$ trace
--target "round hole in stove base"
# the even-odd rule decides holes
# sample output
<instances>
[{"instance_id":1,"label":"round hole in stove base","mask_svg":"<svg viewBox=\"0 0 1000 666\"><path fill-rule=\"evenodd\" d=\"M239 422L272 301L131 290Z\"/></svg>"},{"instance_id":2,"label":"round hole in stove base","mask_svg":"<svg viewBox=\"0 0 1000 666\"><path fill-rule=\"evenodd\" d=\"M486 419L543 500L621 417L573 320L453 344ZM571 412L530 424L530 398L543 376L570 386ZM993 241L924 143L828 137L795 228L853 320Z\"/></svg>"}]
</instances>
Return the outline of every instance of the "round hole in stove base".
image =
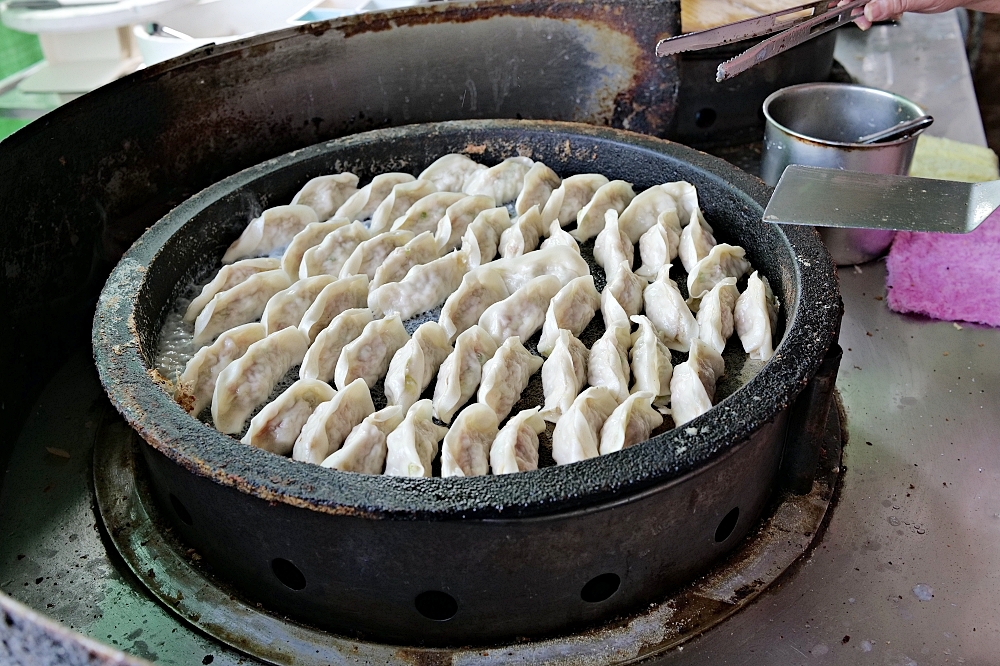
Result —
<instances>
[{"instance_id":1,"label":"round hole in stove base","mask_svg":"<svg viewBox=\"0 0 1000 666\"><path fill-rule=\"evenodd\" d=\"M739 519L740 510L738 506L727 513L720 523L715 533L715 542L721 543L727 540L732 534L735 529Z\"/></svg>"},{"instance_id":2,"label":"round hole in stove base","mask_svg":"<svg viewBox=\"0 0 1000 666\"><path fill-rule=\"evenodd\" d=\"M447 593L439 591L427 591L418 595L415 599L414 604L418 612L427 619L435 621L446 621L455 616L458 611L458 605L455 599Z\"/></svg>"},{"instance_id":3,"label":"round hole in stove base","mask_svg":"<svg viewBox=\"0 0 1000 666\"><path fill-rule=\"evenodd\" d=\"M705 107L696 112L695 117L695 124L698 128L705 129L712 127L714 125L717 118L717 113L714 109Z\"/></svg>"},{"instance_id":4,"label":"round hole in stove base","mask_svg":"<svg viewBox=\"0 0 1000 666\"><path fill-rule=\"evenodd\" d=\"M580 595L585 602L592 603L600 603L610 598L619 588L621 584L621 577L614 573L606 573L597 576L590 580L583 588Z\"/></svg>"},{"instance_id":5,"label":"round hole in stove base","mask_svg":"<svg viewBox=\"0 0 1000 666\"><path fill-rule=\"evenodd\" d=\"M300 570L291 562L283 558L274 558L271 563L271 568L274 574L282 584L293 590L303 590L306 586L306 579Z\"/></svg>"}]
</instances>

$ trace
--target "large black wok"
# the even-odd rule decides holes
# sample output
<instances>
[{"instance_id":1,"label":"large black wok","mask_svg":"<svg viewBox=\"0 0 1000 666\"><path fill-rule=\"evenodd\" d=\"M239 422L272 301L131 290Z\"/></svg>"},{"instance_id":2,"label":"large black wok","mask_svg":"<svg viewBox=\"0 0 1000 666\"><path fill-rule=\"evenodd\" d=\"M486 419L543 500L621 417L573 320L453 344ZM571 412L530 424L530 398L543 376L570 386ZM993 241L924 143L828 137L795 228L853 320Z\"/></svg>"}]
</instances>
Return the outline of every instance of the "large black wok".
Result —
<instances>
[{"instance_id":1,"label":"large black wok","mask_svg":"<svg viewBox=\"0 0 1000 666\"><path fill-rule=\"evenodd\" d=\"M134 74L72 102L0 142L0 304L5 315L0 330L0 356L7 375L0 391L0 461L5 469L30 405L72 351L86 345L98 292L121 255L146 228L195 193L233 173L294 149L370 128L462 118L529 118L571 120L664 136L679 134L677 62L652 58L655 39L678 32L678 9L675 0L614 0L587 2L489 0L436 5L339 19L203 49ZM0 595L6 618L3 630L33 646L30 659L76 663L118 658L49 623ZM758 70L763 84L774 87L826 76L822 57L806 72L779 62ZM728 89L702 103L704 88L687 107L695 111L737 99ZM714 127L731 132L728 122Z\"/></svg>"}]
</instances>

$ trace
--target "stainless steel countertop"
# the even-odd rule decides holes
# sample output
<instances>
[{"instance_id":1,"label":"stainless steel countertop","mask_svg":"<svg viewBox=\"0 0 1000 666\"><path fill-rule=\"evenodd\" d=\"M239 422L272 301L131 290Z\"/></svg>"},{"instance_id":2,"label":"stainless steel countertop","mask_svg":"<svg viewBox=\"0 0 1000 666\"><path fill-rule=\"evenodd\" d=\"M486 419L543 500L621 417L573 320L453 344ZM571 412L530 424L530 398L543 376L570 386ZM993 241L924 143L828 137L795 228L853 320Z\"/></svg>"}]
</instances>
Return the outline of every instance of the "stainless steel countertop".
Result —
<instances>
[{"instance_id":1,"label":"stainless steel countertop","mask_svg":"<svg viewBox=\"0 0 1000 666\"><path fill-rule=\"evenodd\" d=\"M1000 660L1000 420L1000 330L892 313L885 304L885 261L875 261L856 270L848 266L839 271L845 306L841 343L845 352L838 385L847 413L849 438L842 491L825 535L802 566L752 605L719 627L658 661L662 664L872 664L902 666L914 664L997 664ZM936 119L933 134L985 146L985 138L955 15L906 15L899 26L878 26L867 34L850 28L840 32L836 56L861 83L893 90L925 106Z\"/></svg>"},{"instance_id":2,"label":"stainless steel countertop","mask_svg":"<svg viewBox=\"0 0 1000 666\"><path fill-rule=\"evenodd\" d=\"M835 57L853 77L863 84L897 93L924 107L936 119L927 134L985 146L986 141L957 14L953 11L945 14L932 15L906 14L898 24L876 25L866 32L850 27L839 29Z\"/></svg>"}]
</instances>

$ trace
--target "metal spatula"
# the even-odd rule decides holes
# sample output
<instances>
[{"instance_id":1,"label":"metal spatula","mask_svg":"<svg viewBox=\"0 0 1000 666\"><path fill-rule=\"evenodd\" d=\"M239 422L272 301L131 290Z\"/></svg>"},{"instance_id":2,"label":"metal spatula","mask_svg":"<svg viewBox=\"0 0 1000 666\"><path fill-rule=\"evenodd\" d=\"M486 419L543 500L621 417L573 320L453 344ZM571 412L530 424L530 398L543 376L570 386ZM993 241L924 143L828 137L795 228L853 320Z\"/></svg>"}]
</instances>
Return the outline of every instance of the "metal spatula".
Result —
<instances>
[{"instance_id":1,"label":"metal spatula","mask_svg":"<svg viewBox=\"0 0 1000 666\"><path fill-rule=\"evenodd\" d=\"M1000 204L1000 180L975 184L901 176L864 173L825 168L791 165L784 170L762 218L767 222L830 227L956 233L967 233L978 227Z\"/></svg>"}]
</instances>

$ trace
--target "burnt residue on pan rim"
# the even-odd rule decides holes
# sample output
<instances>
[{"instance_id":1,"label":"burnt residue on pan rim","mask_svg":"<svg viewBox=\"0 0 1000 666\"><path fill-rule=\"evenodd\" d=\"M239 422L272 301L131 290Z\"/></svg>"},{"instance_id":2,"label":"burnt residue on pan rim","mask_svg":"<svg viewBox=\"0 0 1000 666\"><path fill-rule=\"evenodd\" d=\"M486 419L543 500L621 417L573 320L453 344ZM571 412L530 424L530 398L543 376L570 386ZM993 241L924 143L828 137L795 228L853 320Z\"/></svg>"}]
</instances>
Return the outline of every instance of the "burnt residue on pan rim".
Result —
<instances>
[{"instance_id":1,"label":"burnt residue on pan rim","mask_svg":"<svg viewBox=\"0 0 1000 666\"><path fill-rule=\"evenodd\" d=\"M389 519L513 518L543 515L623 499L653 487L677 483L743 445L754 431L786 410L815 373L830 346L836 341L843 308L834 267L816 231L807 227L775 229L793 260L799 302L783 305L790 316L774 357L748 384L690 423L613 455L519 474L470 478L406 478L343 473L293 461L242 444L189 416L153 379L141 353L134 312L147 270L171 235L203 207L268 172L335 146L389 140L398 133L467 133L516 132L522 135L555 132L601 142L626 143L634 149L667 155L709 173L742 200L741 204L759 220L771 191L760 180L719 159L671 142L632 133L563 122L486 120L449 122L378 130L323 143L239 172L190 198L149 229L126 254L111 275L99 301L93 327L94 354L102 383L118 410L148 444L190 472L260 498L330 514ZM243 473L230 472L229 467L242 467Z\"/></svg>"}]
</instances>

